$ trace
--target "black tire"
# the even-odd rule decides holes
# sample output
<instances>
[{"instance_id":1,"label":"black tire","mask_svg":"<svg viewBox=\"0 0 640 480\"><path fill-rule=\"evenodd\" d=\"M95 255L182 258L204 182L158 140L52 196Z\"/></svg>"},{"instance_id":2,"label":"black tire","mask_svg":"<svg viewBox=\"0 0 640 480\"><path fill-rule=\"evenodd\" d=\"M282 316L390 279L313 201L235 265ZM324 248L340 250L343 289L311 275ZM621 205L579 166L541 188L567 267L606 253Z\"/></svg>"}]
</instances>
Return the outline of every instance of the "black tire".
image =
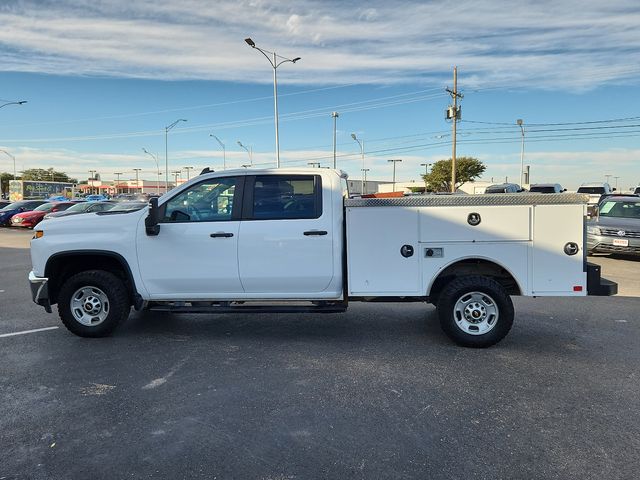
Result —
<instances>
[{"instance_id":1,"label":"black tire","mask_svg":"<svg viewBox=\"0 0 640 480\"><path fill-rule=\"evenodd\" d=\"M102 337L110 335L118 325L128 317L130 310L130 299L126 288L122 280L110 272L99 270L90 270L75 274L66 280L61 287L58 296L58 313L64 325L73 333L82 337ZM106 318L93 325L87 325L82 323L77 319L72 310L72 298L82 287L92 287L104 295L107 301L107 309L101 304L101 311L106 311Z\"/></svg>"},{"instance_id":2,"label":"black tire","mask_svg":"<svg viewBox=\"0 0 640 480\"><path fill-rule=\"evenodd\" d=\"M502 286L492 278L477 276L467 276L456 278L446 285L440 293L437 304L437 309L441 327L445 334L456 343L464 347L484 348L494 345L505 337L512 327L514 316L514 308L510 297ZM476 304L480 318L487 318L487 322L482 322L477 325L486 325L487 333L481 333L480 327L474 325L473 322L465 321L462 312L455 313L454 309L459 300L463 303L467 294L482 298L472 304L470 300L467 304L469 308ZM477 328L477 332L470 333L457 324L460 323L471 329ZM488 310L495 313L488 315ZM484 310L486 317L482 317Z\"/></svg>"}]
</instances>

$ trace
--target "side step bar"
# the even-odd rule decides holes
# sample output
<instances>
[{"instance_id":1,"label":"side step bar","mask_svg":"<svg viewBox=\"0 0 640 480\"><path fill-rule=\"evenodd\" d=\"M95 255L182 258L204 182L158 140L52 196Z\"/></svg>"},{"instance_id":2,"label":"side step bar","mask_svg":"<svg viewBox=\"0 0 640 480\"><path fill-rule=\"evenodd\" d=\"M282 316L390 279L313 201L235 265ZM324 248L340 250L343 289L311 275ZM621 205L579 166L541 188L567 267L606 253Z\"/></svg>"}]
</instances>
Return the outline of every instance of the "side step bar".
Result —
<instances>
[{"instance_id":1,"label":"side step bar","mask_svg":"<svg viewBox=\"0 0 640 480\"><path fill-rule=\"evenodd\" d=\"M607 296L616 295L618 292L618 285L617 283L601 277L601 267L598 265L587 261L586 267L587 277L587 294L591 296Z\"/></svg>"},{"instance_id":2,"label":"side step bar","mask_svg":"<svg viewBox=\"0 0 640 480\"><path fill-rule=\"evenodd\" d=\"M153 311L196 314L194 313L217 314L240 313L341 313L347 310L347 306L346 302L320 302L316 305L310 304L311 305L261 304L247 304L232 302L211 302L211 305L201 305L208 302L193 302L197 305L193 305L189 302L169 302L165 303L156 303L149 305L148 309Z\"/></svg>"}]
</instances>

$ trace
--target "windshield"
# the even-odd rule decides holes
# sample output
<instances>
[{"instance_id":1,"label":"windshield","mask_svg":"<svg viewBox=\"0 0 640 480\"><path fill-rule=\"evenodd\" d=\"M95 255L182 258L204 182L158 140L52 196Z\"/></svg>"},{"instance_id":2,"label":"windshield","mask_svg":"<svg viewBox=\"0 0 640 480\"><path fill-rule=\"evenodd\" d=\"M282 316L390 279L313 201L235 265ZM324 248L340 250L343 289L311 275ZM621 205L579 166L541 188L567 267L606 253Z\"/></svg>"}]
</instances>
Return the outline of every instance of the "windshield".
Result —
<instances>
[{"instance_id":1,"label":"windshield","mask_svg":"<svg viewBox=\"0 0 640 480\"><path fill-rule=\"evenodd\" d=\"M24 201L18 201L20 202L15 202L8 205L1 209L0 210L1 211L5 211L14 210L24 206L28 204L28 202Z\"/></svg>"},{"instance_id":2,"label":"windshield","mask_svg":"<svg viewBox=\"0 0 640 480\"><path fill-rule=\"evenodd\" d=\"M599 215L605 217L630 218L640 220L640 201L635 202L633 201L604 201L599 210Z\"/></svg>"},{"instance_id":3,"label":"windshield","mask_svg":"<svg viewBox=\"0 0 640 480\"><path fill-rule=\"evenodd\" d=\"M81 203L79 203L72 206L67 209L67 211L74 212L82 212L84 211L91 206L91 205L85 202Z\"/></svg>"},{"instance_id":4,"label":"windshield","mask_svg":"<svg viewBox=\"0 0 640 480\"><path fill-rule=\"evenodd\" d=\"M42 205L41 205L34 209L34 211L41 211L48 212L52 210L56 205L55 203L47 203Z\"/></svg>"},{"instance_id":5,"label":"windshield","mask_svg":"<svg viewBox=\"0 0 640 480\"><path fill-rule=\"evenodd\" d=\"M551 186L539 187L534 186L530 188L530 192L547 193L555 193L555 188Z\"/></svg>"},{"instance_id":6,"label":"windshield","mask_svg":"<svg viewBox=\"0 0 640 480\"><path fill-rule=\"evenodd\" d=\"M148 203L127 202L123 202L114 206L114 207L108 210L109 212L118 211L131 211L138 210L148 205L146 204Z\"/></svg>"},{"instance_id":7,"label":"windshield","mask_svg":"<svg viewBox=\"0 0 640 480\"><path fill-rule=\"evenodd\" d=\"M604 187L579 187L576 193L595 194L601 195L605 193Z\"/></svg>"}]
</instances>

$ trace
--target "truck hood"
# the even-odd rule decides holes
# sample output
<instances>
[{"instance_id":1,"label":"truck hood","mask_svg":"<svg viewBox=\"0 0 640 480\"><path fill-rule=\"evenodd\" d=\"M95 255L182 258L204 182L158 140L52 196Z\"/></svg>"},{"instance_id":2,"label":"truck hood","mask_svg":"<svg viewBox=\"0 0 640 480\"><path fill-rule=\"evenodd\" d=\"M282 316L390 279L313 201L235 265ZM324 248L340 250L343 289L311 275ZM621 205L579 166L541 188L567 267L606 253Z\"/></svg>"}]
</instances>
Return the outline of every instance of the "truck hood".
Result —
<instances>
[{"instance_id":1,"label":"truck hood","mask_svg":"<svg viewBox=\"0 0 640 480\"><path fill-rule=\"evenodd\" d=\"M147 215L147 208L141 210L134 211L104 212L86 213L78 215L70 215L48 218L38 225L38 229L50 233L75 234L91 236L97 234L101 234L119 232L124 235L128 235L130 231L133 237L139 219Z\"/></svg>"}]
</instances>

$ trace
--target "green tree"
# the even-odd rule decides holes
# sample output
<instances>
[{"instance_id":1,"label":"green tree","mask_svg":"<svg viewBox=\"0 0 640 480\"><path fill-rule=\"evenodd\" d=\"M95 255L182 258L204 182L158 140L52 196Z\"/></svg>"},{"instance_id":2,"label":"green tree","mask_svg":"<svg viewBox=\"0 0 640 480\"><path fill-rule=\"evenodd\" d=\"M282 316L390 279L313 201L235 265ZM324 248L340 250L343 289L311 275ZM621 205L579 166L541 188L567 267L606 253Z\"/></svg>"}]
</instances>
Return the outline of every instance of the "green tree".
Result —
<instances>
[{"instance_id":1,"label":"green tree","mask_svg":"<svg viewBox=\"0 0 640 480\"><path fill-rule=\"evenodd\" d=\"M4 172L0 173L0 190L1 190L3 194L7 194L8 196L9 188L9 181L14 179L13 174L11 173Z\"/></svg>"},{"instance_id":2,"label":"green tree","mask_svg":"<svg viewBox=\"0 0 640 480\"><path fill-rule=\"evenodd\" d=\"M452 159L437 161L433 166L430 172L422 177L428 186L428 190L444 192L444 191L451 192L451 169ZM481 176L487 168L479 159L471 157L458 157L456 160L456 183L455 187L458 188L465 183L473 180Z\"/></svg>"},{"instance_id":3,"label":"green tree","mask_svg":"<svg viewBox=\"0 0 640 480\"><path fill-rule=\"evenodd\" d=\"M52 168L47 169L36 168L32 169L28 169L22 172L22 180L44 181L48 181L65 182L74 183L78 182L74 179L72 179L65 173L56 171Z\"/></svg>"}]
</instances>

